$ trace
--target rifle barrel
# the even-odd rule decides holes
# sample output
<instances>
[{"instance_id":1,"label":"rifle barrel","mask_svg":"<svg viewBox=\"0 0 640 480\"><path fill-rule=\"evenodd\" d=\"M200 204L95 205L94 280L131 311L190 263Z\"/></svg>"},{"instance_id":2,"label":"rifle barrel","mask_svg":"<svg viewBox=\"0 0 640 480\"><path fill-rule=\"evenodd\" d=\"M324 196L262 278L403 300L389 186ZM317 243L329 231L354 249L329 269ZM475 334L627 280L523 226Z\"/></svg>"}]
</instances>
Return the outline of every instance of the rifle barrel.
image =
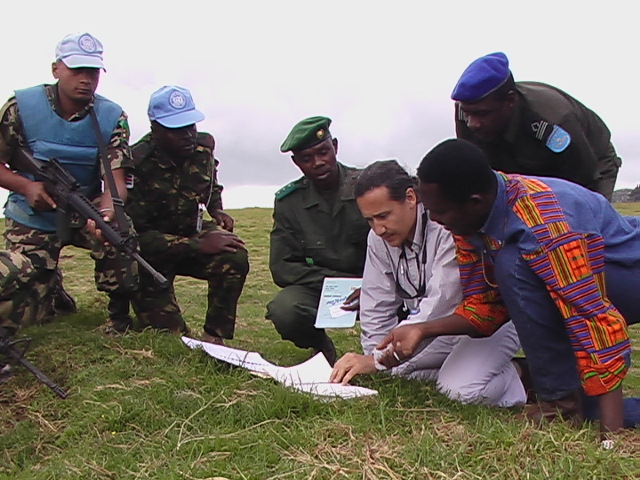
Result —
<instances>
[{"instance_id":1,"label":"rifle barrel","mask_svg":"<svg viewBox=\"0 0 640 480\"><path fill-rule=\"evenodd\" d=\"M28 360L24 356L23 352L18 351L14 344L10 343L3 345L0 351L10 358L18 362L22 365L38 379L42 383L48 387L59 397L63 399L67 398L67 392L65 391L48 377L40 370ZM20 340L21 343L24 340Z\"/></svg>"}]
</instances>

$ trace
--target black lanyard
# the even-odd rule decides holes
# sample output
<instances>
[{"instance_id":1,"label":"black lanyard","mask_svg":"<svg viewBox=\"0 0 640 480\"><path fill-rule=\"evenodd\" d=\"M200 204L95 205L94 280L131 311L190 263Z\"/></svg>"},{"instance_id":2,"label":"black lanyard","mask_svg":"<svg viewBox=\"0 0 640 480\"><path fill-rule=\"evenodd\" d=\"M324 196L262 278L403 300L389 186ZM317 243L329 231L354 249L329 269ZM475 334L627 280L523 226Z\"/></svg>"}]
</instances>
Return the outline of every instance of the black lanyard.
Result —
<instances>
[{"instance_id":1,"label":"black lanyard","mask_svg":"<svg viewBox=\"0 0 640 480\"><path fill-rule=\"evenodd\" d=\"M398 296L403 299L418 299L424 297L426 290L426 265L427 257L426 253L427 237L427 231L428 215L426 211L422 216L422 245L420 251L417 253L415 258L418 275L418 285L416 286L411 279L405 247L403 243L394 278L395 276L395 289ZM400 275L403 275L406 281L416 293L412 295L408 292L400 284Z\"/></svg>"}]
</instances>

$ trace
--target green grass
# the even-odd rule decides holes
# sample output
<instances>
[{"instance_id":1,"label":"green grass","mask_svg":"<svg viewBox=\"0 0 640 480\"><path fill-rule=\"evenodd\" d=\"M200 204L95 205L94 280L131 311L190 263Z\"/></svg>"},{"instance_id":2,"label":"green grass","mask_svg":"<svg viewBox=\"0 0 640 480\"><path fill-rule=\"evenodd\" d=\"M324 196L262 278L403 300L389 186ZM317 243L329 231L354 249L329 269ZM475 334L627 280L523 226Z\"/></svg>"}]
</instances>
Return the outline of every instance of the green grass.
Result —
<instances>
[{"instance_id":1,"label":"green grass","mask_svg":"<svg viewBox=\"0 0 640 480\"><path fill-rule=\"evenodd\" d=\"M614 451L599 450L596 427L574 430L560 423L537 429L516 419L516 411L478 406L464 406L443 397L430 385L382 376L362 378L359 384L380 390L377 397L343 401L322 402L216 361L199 351L188 350L176 336L147 331L114 338L102 335L100 327L105 317L105 296L94 290L89 253L68 247L62 260L67 288L78 301L79 313L57 319L51 324L21 329L20 334L34 338L28 357L70 393L66 400L60 400L22 368L9 382L0 386L0 479L391 479L552 479L634 479L640 477L640 433L633 431L622 434ZM249 246L251 271L240 302L236 336L230 346L261 352L266 359L281 365L292 365L307 360L309 353L280 340L270 323L264 319L265 305L276 291L267 267L270 209L245 209L232 212L237 221L237 231ZM190 328L200 333L205 310L206 288L204 282L182 278L177 280L178 297ZM331 332L340 353L360 349L357 328ZM636 365L627 379L626 393L640 395L640 374ZM640 204L619 206L627 214L640 214ZM640 328L632 327L634 342L640 341ZM638 366L640 357L636 349L633 360Z\"/></svg>"}]
</instances>

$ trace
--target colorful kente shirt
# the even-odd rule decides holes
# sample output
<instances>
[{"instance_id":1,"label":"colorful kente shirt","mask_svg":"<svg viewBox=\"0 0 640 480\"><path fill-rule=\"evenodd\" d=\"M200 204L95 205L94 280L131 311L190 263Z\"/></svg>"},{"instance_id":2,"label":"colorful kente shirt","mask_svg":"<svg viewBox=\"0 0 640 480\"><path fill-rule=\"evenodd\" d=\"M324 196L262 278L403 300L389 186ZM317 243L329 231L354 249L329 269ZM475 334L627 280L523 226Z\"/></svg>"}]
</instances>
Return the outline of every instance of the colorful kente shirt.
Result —
<instances>
[{"instance_id":1,"label":"colorful kente shirt","mask_svg":"<svg viewBox=\"0 0 640 480\"><path fill-rule=\"evenodd\" d=\"M504 244L516 244L522 257L542 281L562 316L573 348L584 389L588 395L599 395L617 388L626 374L627 367L624 356L629 354L630 346L625 320L606 296L604 273L605 262L640 269L640 227L619 214L603 197L563 180L496 173L498 182L497 196L488 220L479 233L470 237L455 237L464 298L456 313L466 318L483 334L490 335L509 319L493 276L492 260Z\"/></svg>"}]
</instances>

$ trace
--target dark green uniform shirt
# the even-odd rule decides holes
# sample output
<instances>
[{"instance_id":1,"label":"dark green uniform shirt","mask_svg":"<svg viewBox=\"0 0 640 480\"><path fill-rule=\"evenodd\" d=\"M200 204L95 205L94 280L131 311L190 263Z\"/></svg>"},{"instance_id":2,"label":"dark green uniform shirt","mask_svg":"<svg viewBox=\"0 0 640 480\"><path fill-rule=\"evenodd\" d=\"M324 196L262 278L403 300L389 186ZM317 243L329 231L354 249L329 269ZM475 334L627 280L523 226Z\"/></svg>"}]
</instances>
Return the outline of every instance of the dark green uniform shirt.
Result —
<instances>
[{"instance_id":1,"label":"dark green uniform shirt","mask_svg":"<svg viewBox=\"0 0 640 480\"><path fill-rule=\"evenodd\" d=\"M175 162L156 147L150 132L132 146L134 165L134 181L129 190L126 209L133 222L140 239L141 248L149 253L155 253L177 243L184 243L185 248L197 249L196 239L191 239L196 233L199 204L205 204L209 212L222 208L221 199L222 186L217 183L217 160L213 157L214 139L209 133L199 132L194 153L187 158Z\"/></svg>"},{"instance_id":2,"label":"dark green uniform shirt","mask_svg":"<svg viewBox=\"0 0 640 480\"><path fill-rule=\"evenodd\" d=\"M279 286L301 285L320 290L325 277L360 277L363 273L369 227L359 211L353 192L354 185L361 171L338 163L340 174L340 181L337 194L331 208L316 189L306 177L302 177L282 188L276 195L274 210L274 223L270 238L270 269L275 283Z\"/></svg>"},{"instance_id":3,"label":"dark green uniform shirt","mask_svg":"<svg viewBox=\"0 0 640 480\"><path fill-rule=\"evenodd\" d=\"M550 85L534 82L516 82L516 91L519 98L515 113L504 135L498 140L489 144L478 141L466 124L456 102L456 132L458 137L475 143L488 155L492 168L509 173L557 177L572 181L604 195L607 199L611 199L619 167L621 163L610 140L610 131L598 115L564 92ZM557 154L546 145L555 126L559 126L570 135L570 145Z\"/></svg>"}]
</instances>

